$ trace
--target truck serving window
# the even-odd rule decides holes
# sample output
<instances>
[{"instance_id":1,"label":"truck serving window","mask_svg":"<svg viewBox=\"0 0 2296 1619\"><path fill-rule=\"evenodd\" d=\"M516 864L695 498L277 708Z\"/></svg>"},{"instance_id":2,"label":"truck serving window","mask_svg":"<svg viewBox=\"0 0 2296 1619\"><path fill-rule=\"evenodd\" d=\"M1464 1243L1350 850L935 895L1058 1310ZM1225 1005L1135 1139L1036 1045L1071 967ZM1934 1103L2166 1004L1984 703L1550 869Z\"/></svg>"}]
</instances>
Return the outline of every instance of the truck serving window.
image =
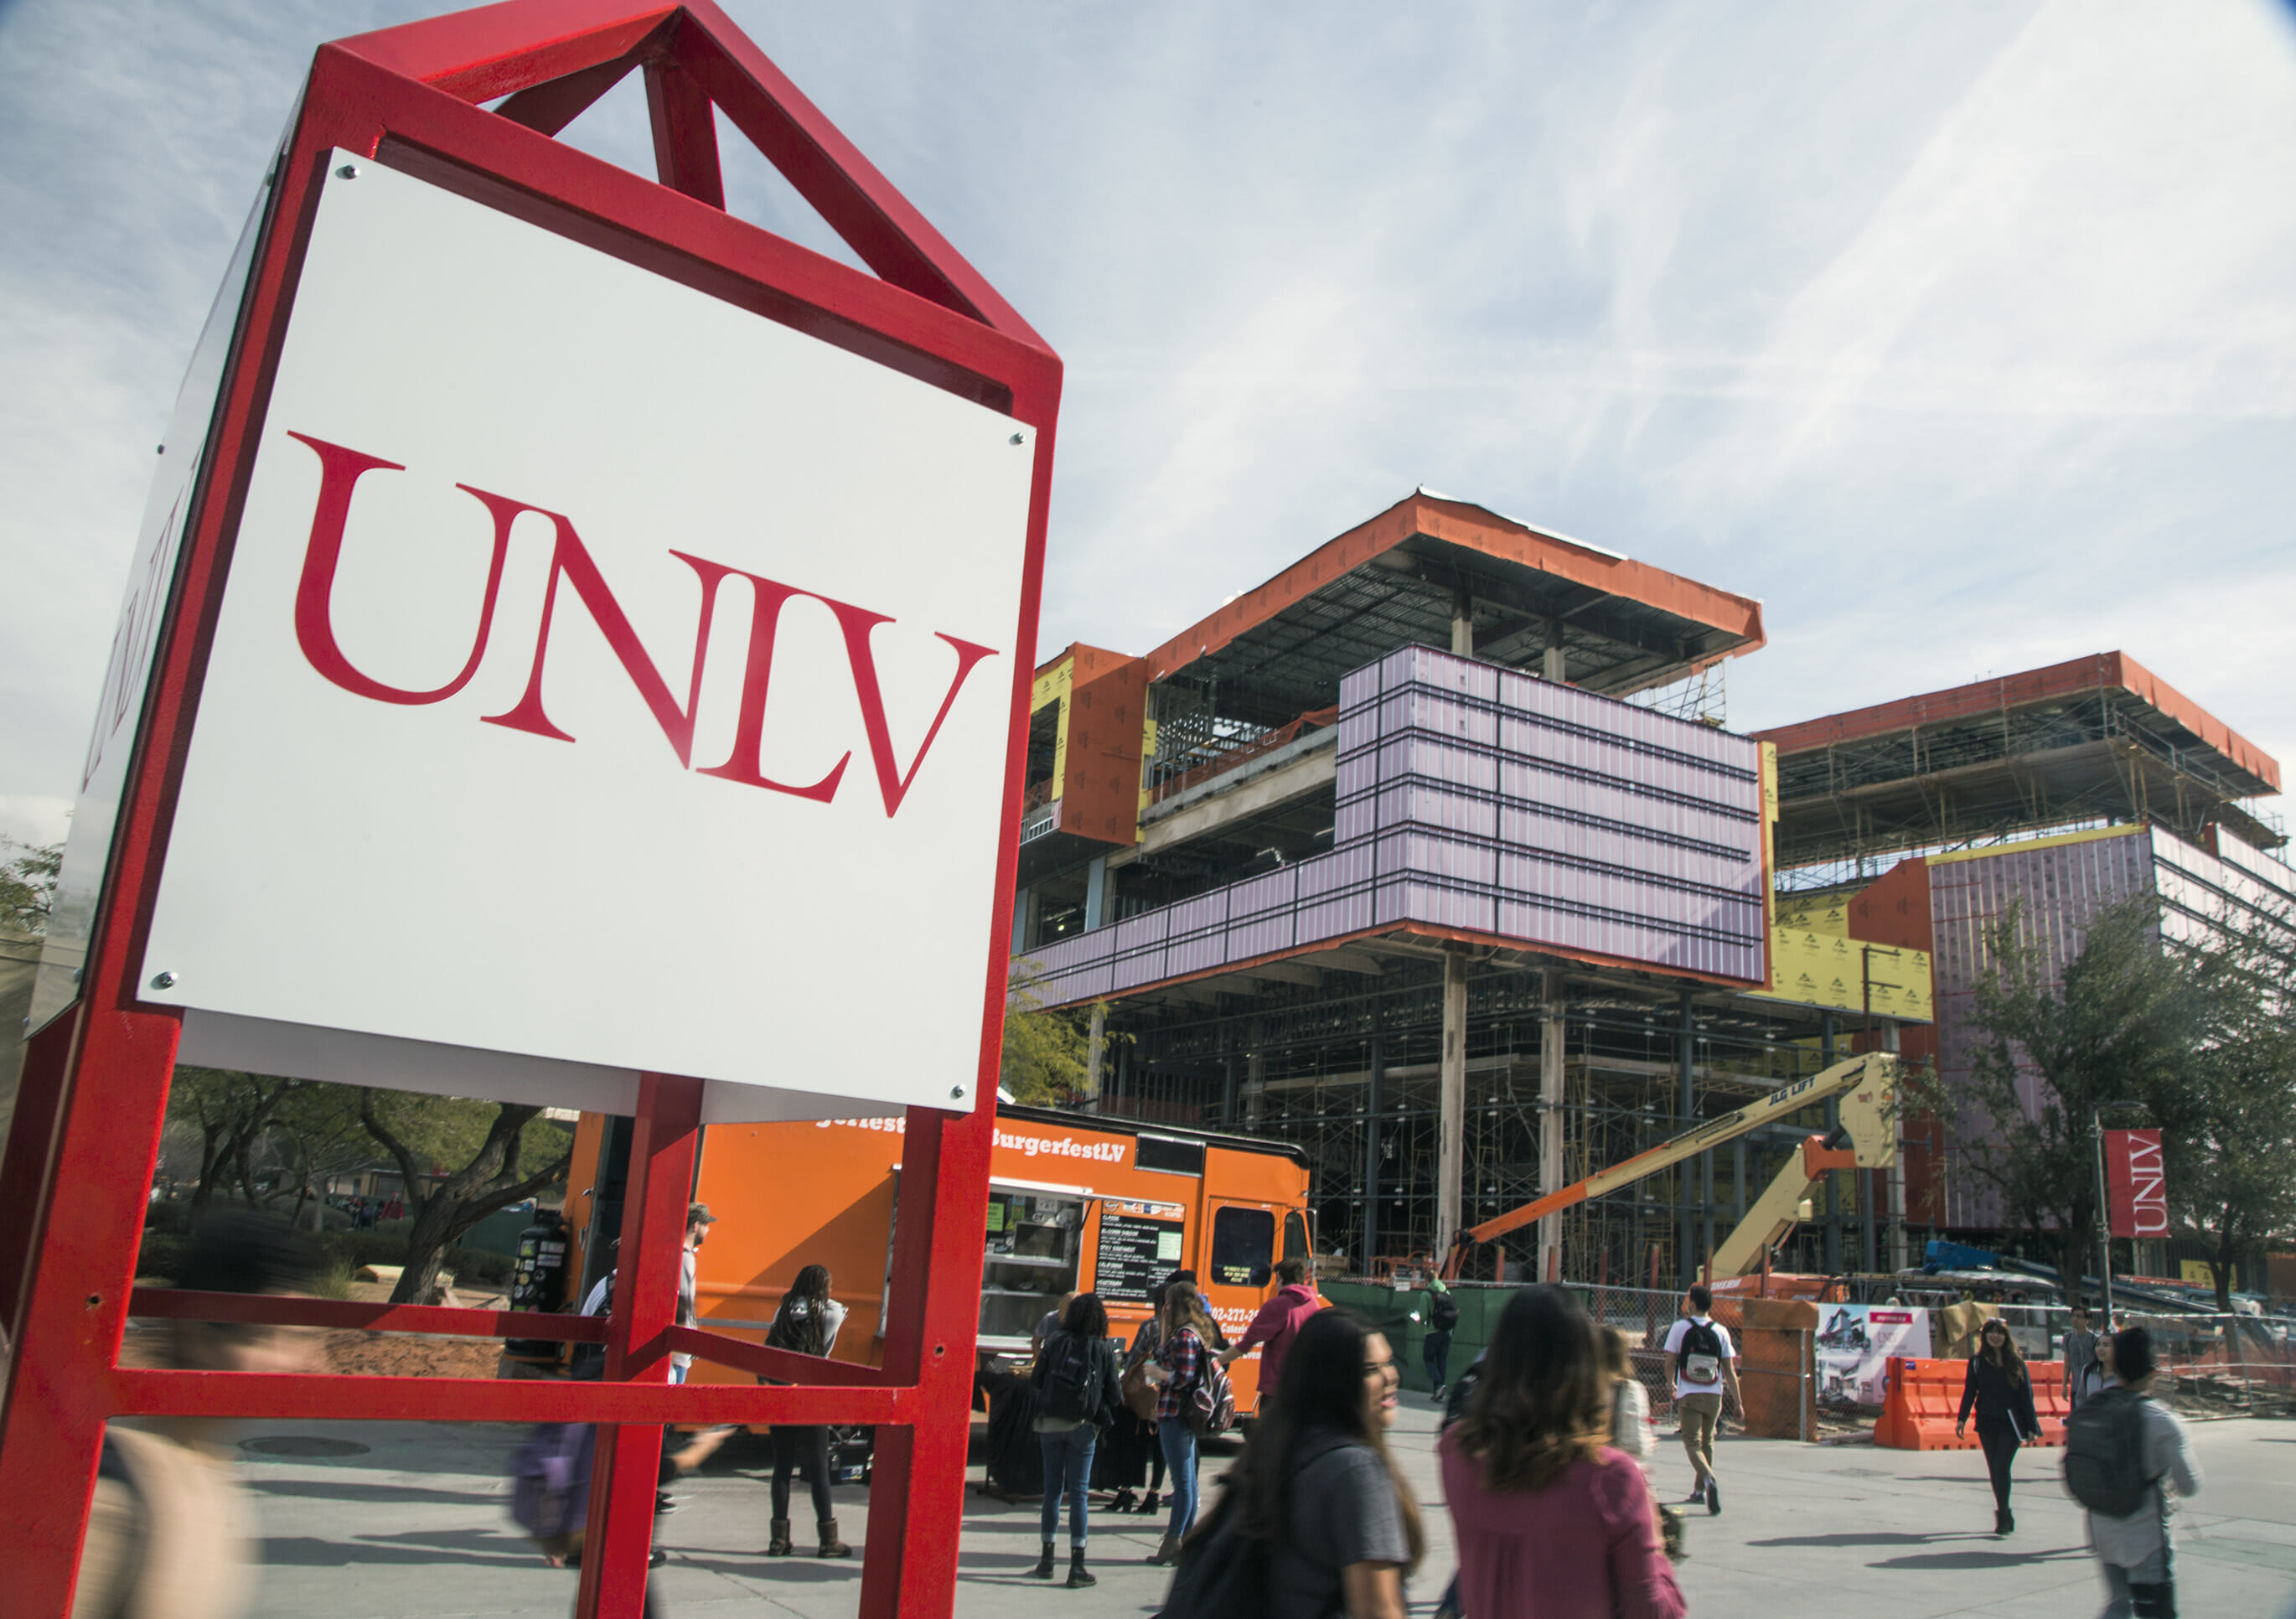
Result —
<instances>
[{"instance_id":1,"label":"truck serving window","mask_svg":"<svg viewBox=\"0 0 2296 1619\"><path fill-rule=\"evenodd\" d=\"M1137 1138L1136 1159L1139 1169L1200 1176L1205 1171L1205 1144L1143 1133Z\"/></svg>"},{"instance_id":2,"label":"truck serving window","mask_svg":"<svg viewBox=\"0 0 2296 1619\"><path fill-rule=\"evenodd\" d=\"M1250 1286L1255 1270L1273 1265L1276 1216L1268 1210L1230 1206L1219 1209L1214 1218L1210 1262L1210 1280L1223 1286Z\"/></svg>"}]
</instances>

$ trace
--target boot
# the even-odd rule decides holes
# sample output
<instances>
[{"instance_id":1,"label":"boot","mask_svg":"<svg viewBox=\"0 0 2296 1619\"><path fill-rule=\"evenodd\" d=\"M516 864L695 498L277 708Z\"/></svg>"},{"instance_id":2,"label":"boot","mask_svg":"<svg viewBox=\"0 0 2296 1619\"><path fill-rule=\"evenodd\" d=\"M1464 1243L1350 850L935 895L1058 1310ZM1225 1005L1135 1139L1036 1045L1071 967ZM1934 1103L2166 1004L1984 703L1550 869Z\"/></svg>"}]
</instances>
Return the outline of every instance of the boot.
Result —
<instances>
[{"instance_id":1,"label":"boot","mask_svg":"<svg viewBox=\"0 0 2296 1619\"><path fill-rule=\"evenodd\" d=\"M1996 1534L2005 1536L2013 1533L2014 1529L2013 1513L2007 1508L2003 1507L1997 1509Z\"/></svg>"},{"instance_id":2,"label":"boot","mask_svg":"<svg viewBox=\"0 0 2296 1619\"><path fill-rule=\"evenodd\" d=\"M1178 1537L1168 1533L1163 1536L1157 1551L1147 1561L1152 1565L1168 1566L1177 1564Z\"/></svg>"},{"instance_id":3,"label":"boot","mask_svg":"<svg viewBox=\"0 0 2296 1619\"><path fill-rule=\"evenodd\" d=\"M1080 1545L1071 1548L1070 1567L1066 1585L1070 1590L1096 1586L1096 1578L1087 1571L1086 1565L1086 1549Z\"/></svg>"},{"instance_id":4,"label":"boot","mask_svg":"<svg viewBox=\"0 0 2296 1619\"><path fill-rule=\"evenodd\" d=\"M1053 1575L1054 1568L1054 1543L1049 1540L1042 1542L1040 1559L1029 1573L1029 1577L1049 1580Z\"/></svg>"},{"instance_id":5,"label":"boot","mask_svg":"<svg viewBox=\"0 0 2296 1619\"><path fill-rule=\"evenodd\" d=\"M1128 1513L1133 1511L1137 1503L1136 1493L1129 1486L1121 1487L1106 1509L1111 1513Z\"/></svg>"},{"instance_id":6,"label":"boot","mask_svg":"<svg viewBox=\"0 0 2296 1619\"><path fill-rule=\"evenodd\" d=\"M1137 1509L1138 1514L1144 1516L1154 1516L1160 1509L1160 1496L1158 1492L1152 1490L1146 1492Z\"/></svg>"},{"instance_id":7,"label":"boot","mask_svg":"<svg viewBox=\"0 0 2296 1619\"><path fill-rule=\"evenodd\" d=\"M785 1557L792 1554L793 1547L791 1533L791 1520L785 1517L776 1517L770 1520L770 1540L766 1553L767 1557Z\"/></svg>"},{"instance_id":8,"label":"boot","mask_svg":"<svg viewBox=\"0 0 2296 1619\"><path fill-rule=\"evenodd\" d=\"M819 1541L819 1556L824 1558L850 1558L854 1554L853 1549L840 1539L837 1521L832 1517L820 1519L818 1523Z\"/></svg>"}]
</instances>

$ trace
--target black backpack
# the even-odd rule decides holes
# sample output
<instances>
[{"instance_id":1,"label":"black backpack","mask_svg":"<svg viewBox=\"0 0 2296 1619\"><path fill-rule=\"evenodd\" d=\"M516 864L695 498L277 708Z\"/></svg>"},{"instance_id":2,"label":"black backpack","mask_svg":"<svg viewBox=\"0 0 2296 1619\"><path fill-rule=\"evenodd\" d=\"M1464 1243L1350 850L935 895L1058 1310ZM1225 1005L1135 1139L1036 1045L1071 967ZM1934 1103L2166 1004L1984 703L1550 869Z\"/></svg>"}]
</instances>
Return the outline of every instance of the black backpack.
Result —
<instances>
[{"instance_id":1,"label":"black backpack","mask_svg":"<svg viewBox=\"0 0 2296 1619\"><path fill-rule=\"evenodd\" d=\"M1244 1533L1240 1527L1239 1486L1230 1483L1208 1515L1201 1518L1181 1546L1171 1587L1157 1619L1265 1619L1271 1607L1268 1586L1273 1543ZM1291 1472L1295 1480L1311 1464L1349 1442L1326 1434L1308 1441L1292 1460Z\"/></svg>"},{"instance_id":2,"label":"black backpack","mask_svg":"<svg viewBox=\"0 0 2296 1619\"><path fill-rule=\"evenodd\" d=\"M1046 1372L1041 1386L1041 1414L1061 1421L1081 1423L1095 1418L1099 1391L1095 1342L1064 1331L1046 1347Z\"/></svg>"},{"instance_id":3,"label":"black backpack","mask_svg":"<svg viewBox=\"0 0 2296 1619\"><path fill-rule=\"evenodd\" d=\"M1156 1619L1264 1619L1268 1610L1269 1543L1241 1533L1237 1526L1236 1490L1230 1488L1182 1544L1167 1602Z\"/></svg>"},{"instance_id":4,"label":"black backpack","mask_svg":"<svg viewBox=\"0 0 2296 1619\"><path fill-rule=\"evenodd\" d=\"M2065 1421L2066 1454L2062 1467L2069 1493L2091 1512L2110 1517L2128 1517L2144 1506L2155 1481L2144 1473L2144 1397L2116 1387L2089 1399L2071 1412Z\"/></svg>"},{"instance_id":5,"label":"black backpack","mask_svg":"<svg viewBox=\"0 0 2296 1619\"><path fill-rule=\"evenodd\" d=\"M1435 1294L1430 1307L1430 1326L1433 1331L1439 1333L1451 1331L1456 1327L1460 1315L1459 1306L1448 1290Z\"/></svg>"},{"instance_id":6,"label":"black backpack","mask_svg":"<svg viewBox=\"0 0 2296 1619\"><path fill-rule=\"evenodd\" d=\"M1722 1388L1720 1365L1724 1358L1720 1335L1710 1322L1691 1319L1688 1323L1677 1350L1677 1371L1678 1378L1685 1384L1703 1388L1709 1385L1687 1375L1688 1360L1694 1354L1710 1357L1716 1363L1716 1373L1710 1385L1718 1392Z\"/></svg>"}]
</instances>

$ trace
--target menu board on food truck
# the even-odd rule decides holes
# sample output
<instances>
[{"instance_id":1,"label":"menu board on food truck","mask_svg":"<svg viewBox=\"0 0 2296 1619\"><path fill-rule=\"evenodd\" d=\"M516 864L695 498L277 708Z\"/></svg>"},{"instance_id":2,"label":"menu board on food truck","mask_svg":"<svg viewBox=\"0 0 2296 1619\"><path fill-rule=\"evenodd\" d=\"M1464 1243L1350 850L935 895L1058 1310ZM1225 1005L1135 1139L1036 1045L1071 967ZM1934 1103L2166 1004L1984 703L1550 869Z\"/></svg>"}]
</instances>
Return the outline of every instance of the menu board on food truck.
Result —
<instances>
[{"instance_id":1,"label":"menu board on food truck","mask_svg":"<svg viewBox=\"0 0 2296 1619\"><path fill-rule=\"evenodd\" d=\"M1104 1301L1148 1302L1156 1287L1183 1264L1185 1210L1182 1204L1111 1198L1103 1201L1095 1261L1094 1291Z\"/></svg>"}]
</instances>

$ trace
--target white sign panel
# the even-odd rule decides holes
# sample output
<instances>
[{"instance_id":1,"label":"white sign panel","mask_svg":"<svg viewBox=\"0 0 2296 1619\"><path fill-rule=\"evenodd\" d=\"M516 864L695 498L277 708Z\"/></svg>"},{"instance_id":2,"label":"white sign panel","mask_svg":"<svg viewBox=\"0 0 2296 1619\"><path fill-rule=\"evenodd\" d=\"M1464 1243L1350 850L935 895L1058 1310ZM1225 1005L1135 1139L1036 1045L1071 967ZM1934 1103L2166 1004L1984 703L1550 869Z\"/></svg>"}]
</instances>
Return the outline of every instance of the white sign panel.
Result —
<instances>
[{"instance_id":1,"label":"white sign panel","mask_svg":"<svg viewBox=\"0 0 2296 1619\"><path fill-rule=\"evenodd\" d=\"M535 1099L534 1084L657 1070L712 1081L706 1119L851 1114L853 1102L969 1108L975 1103L1012 695L1035 433L996 412L355 155L337 152L317 213L234 547L143 966L146 999L186 1007L186 1061L260 1048L357 1047L370 1082ZM568 1064L557 1070L461 1060L455 1050ZM314 1045L298 1028L367 1038Z\"/></svg>"},{"instance_id":2,"label":"white sign panel","mask_svg":"<svg viewBox=\"0 0 2296 1619\"><path fill-rule=\"evenodd\" d=\"M111 645L42 952L28 1027L37 1031L78 999L131 754L148 694L161 628L224 371L229 356L269 189L264 188L243 226L171 412Z\"/></svg>"},{"instance_id":3,"label":"white sign panel","mask_svg":"<svg viewBox=\"0 0 2296 1619\"><path fill-rule=\"evenodd\" d=\"M1879 1407L1885 1401L1885 1374L1892 1359L1929 1357L1931 1350L1928 1311L1891 1305L1837 1304L1822 1306L1825 1323L1816 1338L1815 1350L1821 1401L1833 1406Z\"/></svg>"}]
</instances>

